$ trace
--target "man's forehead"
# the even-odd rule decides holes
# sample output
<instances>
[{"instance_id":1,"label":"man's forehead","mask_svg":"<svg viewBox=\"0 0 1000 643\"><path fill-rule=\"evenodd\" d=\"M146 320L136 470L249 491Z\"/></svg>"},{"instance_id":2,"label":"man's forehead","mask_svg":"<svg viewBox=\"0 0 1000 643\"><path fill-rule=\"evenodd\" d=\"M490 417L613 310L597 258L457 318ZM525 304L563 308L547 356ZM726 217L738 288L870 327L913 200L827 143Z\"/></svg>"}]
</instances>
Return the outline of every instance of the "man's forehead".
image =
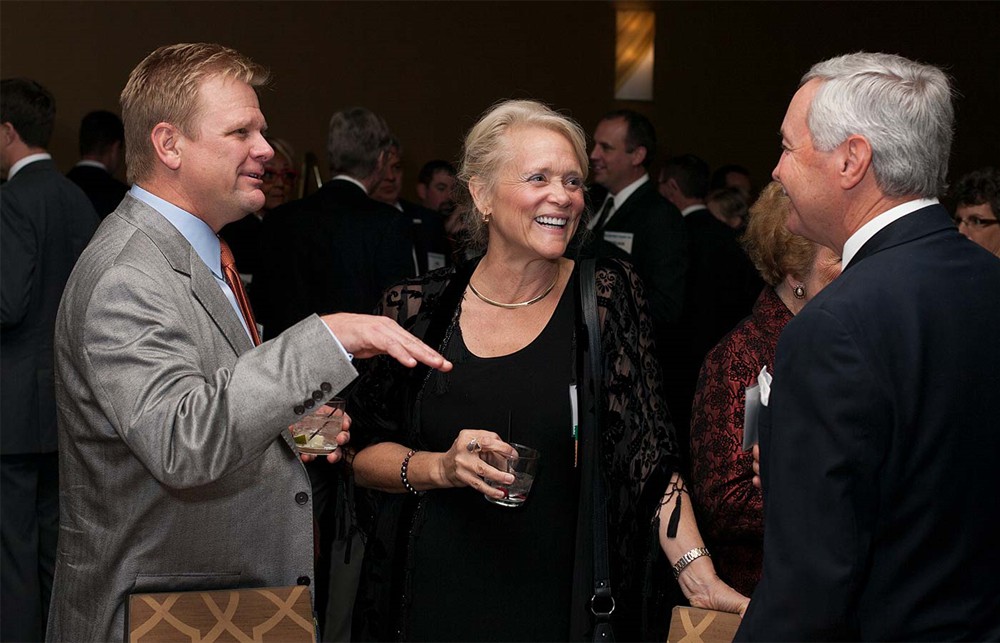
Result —
<instances>
[{"instance_id":1,"label":"man's forehead","mask_svg":"<svg viewBox=\"0 0 1000 643\"><path fill-rule=\"evenodd\" d=\"M595 134L595 138L602 138L614 140L619 139L623 139L626 133L627 125L624 119L620 117L613 117L615 118L605 119L599 122Z\"/></svg>"},{"instance_id":2,"label":"man's forehead","mask_svg":"<svg viewBox=\"0 0 1000 643\"><path fill-rule=\"evenodd\" d=\"M799 89L791 99L781 126L780 133L783 138L787 139L809 134L806 122L809 109L817 88L813 83L819 81L810 81Z\"/></svg>"},{"instance_id":3,"label":"man's forehead","mask_svg":"<svg viewBox=\"0 0 1000 643\"><path fill-rule=\"evenodd\" d=\"M436 170L433 175L432 180L433 183L441 183L445 184L450 183L455 181L454 177L446 170Z\"/></svg>"}]
</instances>

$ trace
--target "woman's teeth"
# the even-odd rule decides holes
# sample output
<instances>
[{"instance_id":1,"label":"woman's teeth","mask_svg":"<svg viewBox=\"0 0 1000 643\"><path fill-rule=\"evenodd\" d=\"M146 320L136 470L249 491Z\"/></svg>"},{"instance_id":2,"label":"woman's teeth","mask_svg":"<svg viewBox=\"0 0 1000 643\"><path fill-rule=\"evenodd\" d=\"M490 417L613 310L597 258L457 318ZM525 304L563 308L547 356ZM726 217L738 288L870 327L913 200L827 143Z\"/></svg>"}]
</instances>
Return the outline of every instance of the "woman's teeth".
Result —
<instances>
[{"instance_id":1,"label":"woman's teeth","mask_svg":"<svg viewBox=\"0 0 1000 643\"><path fill-rule=\"evenodd\" d=\"M559 227L565 227L567 220L559 217L553 217L541 216L534 219L539 223L543 225Z\"/></svg>"}]
</instances>

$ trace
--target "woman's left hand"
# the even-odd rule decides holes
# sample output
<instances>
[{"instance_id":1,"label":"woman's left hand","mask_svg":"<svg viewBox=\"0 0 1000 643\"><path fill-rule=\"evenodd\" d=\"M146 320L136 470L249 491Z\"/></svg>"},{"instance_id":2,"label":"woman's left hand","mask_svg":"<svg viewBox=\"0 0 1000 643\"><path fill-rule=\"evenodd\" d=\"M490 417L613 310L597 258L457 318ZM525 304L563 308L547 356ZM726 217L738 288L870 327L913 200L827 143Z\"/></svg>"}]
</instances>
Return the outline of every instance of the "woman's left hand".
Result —
<instances>
[{"instance_id":1,"label":"woman's left hand","mask_svg":"<svg viewBox=\"0 0 1000 643\"><path fill-rule=\"evenodd\" d=\"M335 437L339 448L325 456L328 463L333 464L343 459L343 446L349 442L350 438L350 434L349 430L351 423L351 417L345 412L343 416L342 428L340 433ZM300 453L301 462L307 463L312 462L317 456L312 454Z\"/></svg>"},{"instance_id":2,"label":"woman's left hand","mask_svg":"<svg viewBox=\"0 0 1000 643\"><path fill-rule=\"evenodd\" d=\"M685 587L684 578L686 574L682 574L680 580L685 593L693 607L697 607L738 614L742 617L745 613L750 601L748 597L741 594L723 581L716 575L706 583L694 587L690 586Z\"/></svg>"}]
</instances>

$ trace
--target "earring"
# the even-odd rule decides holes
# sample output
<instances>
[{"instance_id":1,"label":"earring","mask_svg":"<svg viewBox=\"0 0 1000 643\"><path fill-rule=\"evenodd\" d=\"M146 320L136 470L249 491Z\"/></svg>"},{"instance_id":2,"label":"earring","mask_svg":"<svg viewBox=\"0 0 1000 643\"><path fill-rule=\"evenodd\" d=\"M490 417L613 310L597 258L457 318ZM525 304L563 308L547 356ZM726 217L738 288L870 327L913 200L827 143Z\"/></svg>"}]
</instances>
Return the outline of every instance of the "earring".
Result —
<instances>
[{"instance_id":1,"label":"earring","mask_svg":"<svg viewBox=\"0 0 1000 643\"><path fill-rule=\"evenodd\" d=\"M793 290L793 294L796 299L804 299L806 295L806 291L803 284L798 284L800 285L795 286Z\"/></svg>"},{"instance_id":2,"label":"earring","mask_svg":"<svg viewBox=\"0 0 1000 643\"><path fill-rule=\"evenodd\" d=\"M491 213L484 213L482 216L482 221L483 223L488 225L490 223L491 219Z\"/></svg>"}]
</instances>

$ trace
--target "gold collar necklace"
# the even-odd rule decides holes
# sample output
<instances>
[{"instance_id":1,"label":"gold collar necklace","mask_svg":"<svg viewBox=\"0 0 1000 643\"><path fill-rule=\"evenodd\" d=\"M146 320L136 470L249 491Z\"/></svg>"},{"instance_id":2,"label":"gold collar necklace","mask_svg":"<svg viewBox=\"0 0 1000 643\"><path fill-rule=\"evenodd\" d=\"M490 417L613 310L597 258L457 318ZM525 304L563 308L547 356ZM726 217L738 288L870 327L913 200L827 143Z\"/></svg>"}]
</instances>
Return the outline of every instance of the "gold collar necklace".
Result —
<instances>
[{"instance_id":1,"label":"gold collar necklace","mask_svg":"<svg viewBox=\"0 0 1000 643\"><path fill-rule=\"evenodd\" d=\"M506 309L513 309L527 307L543 299L552 291L558 280L559 276L559 271L557 270L555 277L551 284L540 294L526 301L513 303L504 303L496 301L485 296L478 291L472 283L470 278L469 287L473 294L482 301L490 305Z\"/></svg>"}]
</instances>

